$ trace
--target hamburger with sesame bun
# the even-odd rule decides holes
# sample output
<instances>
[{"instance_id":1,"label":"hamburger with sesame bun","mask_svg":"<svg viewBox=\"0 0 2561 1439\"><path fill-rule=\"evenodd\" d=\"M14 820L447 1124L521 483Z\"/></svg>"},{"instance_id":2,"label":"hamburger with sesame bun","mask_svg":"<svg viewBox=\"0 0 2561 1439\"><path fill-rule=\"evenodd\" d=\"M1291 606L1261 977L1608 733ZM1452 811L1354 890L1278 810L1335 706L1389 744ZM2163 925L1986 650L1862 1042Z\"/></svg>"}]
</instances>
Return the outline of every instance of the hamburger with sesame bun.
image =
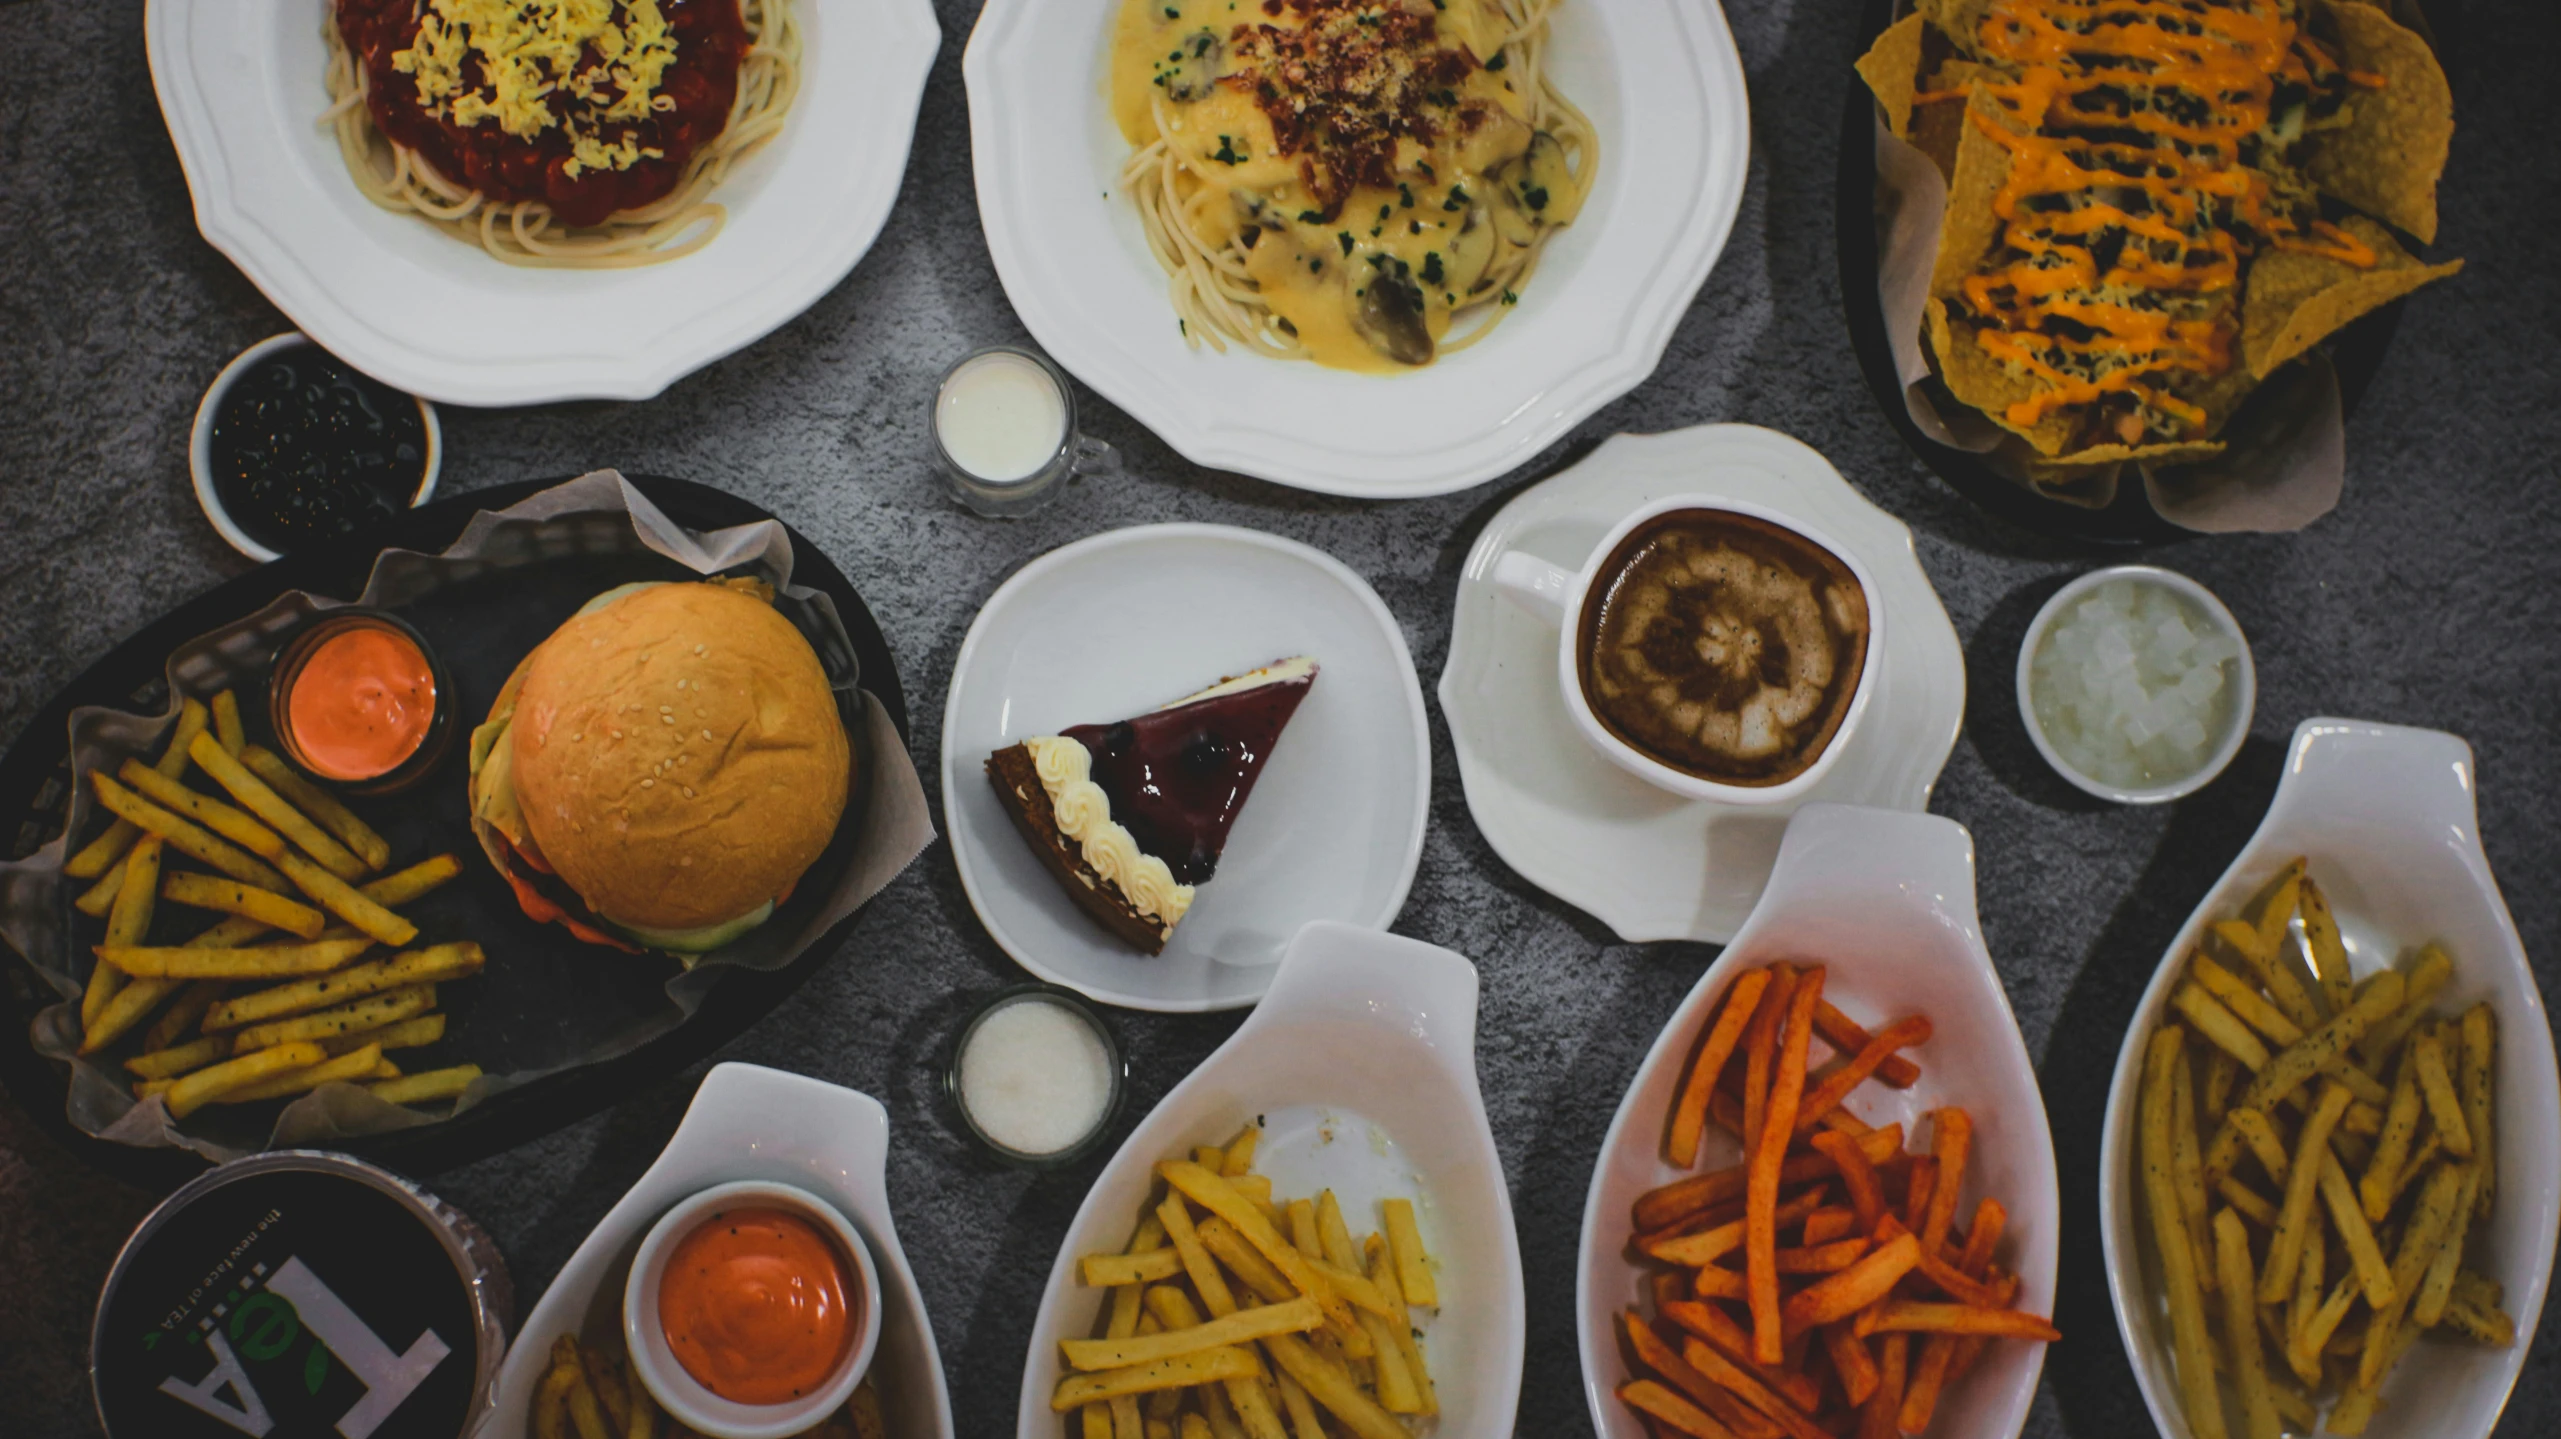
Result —
<instances>
[{"instance_id":1,"label":"hamburger with sesame bun","mask_svg":"<svg viewBox=\"0 0 2561 1439\"><path fill-rule=\"evenodd\" d=\"M484 849L533 919L563 924L583 940L629 950L656 949L691 958L729 945L768 918L834 836L852 781L852 755L834 694L812 646L771 604L771 588L753 580L631 584L598 595L520 663L471 739L471 821Z\"/></svg>"}]
</instances>

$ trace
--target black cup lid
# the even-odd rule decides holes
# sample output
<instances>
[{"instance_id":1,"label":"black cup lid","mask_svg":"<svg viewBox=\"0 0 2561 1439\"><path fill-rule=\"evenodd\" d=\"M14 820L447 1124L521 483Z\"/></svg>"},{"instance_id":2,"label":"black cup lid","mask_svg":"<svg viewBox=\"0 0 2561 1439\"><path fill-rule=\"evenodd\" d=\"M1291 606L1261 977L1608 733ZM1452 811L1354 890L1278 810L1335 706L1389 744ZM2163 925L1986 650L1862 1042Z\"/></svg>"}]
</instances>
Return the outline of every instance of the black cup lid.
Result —
<instances>
[{"instance_id":1,"label":"black cup lid","mask_svg":"<svg viewBox=\"0 0 2561 1439\"><path fill-rule=\"evenodd\" d=\"M345 1155L286 1150L224 1165L181 1188L147 1218L120 1254L102 1294L92 1335L91 1383L107 1434L165 1439L301 1439L456 1439L480 1419L502 1354L513 1294L494 1246L465 1217L397 1177Z\"/></svg>"}]
</instances>

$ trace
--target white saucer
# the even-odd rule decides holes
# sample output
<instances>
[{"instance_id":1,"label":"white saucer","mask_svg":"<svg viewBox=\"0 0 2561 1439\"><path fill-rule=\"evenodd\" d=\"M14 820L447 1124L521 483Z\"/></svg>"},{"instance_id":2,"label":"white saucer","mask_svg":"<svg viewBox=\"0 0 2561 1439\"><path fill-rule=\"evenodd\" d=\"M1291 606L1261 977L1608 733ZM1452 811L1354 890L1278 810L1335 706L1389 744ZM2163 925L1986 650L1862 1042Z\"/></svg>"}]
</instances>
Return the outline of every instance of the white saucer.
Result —
<instances>
[{"instance_id":1,"label":"white saucer","mask_svg":"<svg viewBox=\"0 0 2561 1439\"><path fill-rule=\"evenodd\" d=\"M884 1179L890 1132L886 1110L868 1095L801 1075L730 1061L710 1070L665 1150L588 1236L549 1284L515 1336L477 1439L525 1439L530 1403L546 1369L551 1342L561 1334L620 1334L624 1277L644 1233L677 1202L704 1189L738 1180L766 1180L800 1187L834 1205L859 1231L877 1267L884 1323L869 1374L879 1395L889 1439L950 1439L954 1432L943 1369L919 1285L897 1238Z\"/></svg>"},{"instance_id":2,"label":"white saucer","mask_svg":"<svg viewBox=\"0 0 2561 1439\"><path fill-rule=\"evenodd\" d=\"M1616 435L1576 466L1519 495L1495 516L1473 546L1461 575L1448 661L1438 686L1471 815L1498 855L1533 884L1595 916L1631 943L1679 938L1723 944L1735 935L1760 894L1797 805L1815 800L1922 811L1962 723L1966 684L1962 648L1902 524L1861 497L1820 454L1795 439L1760 427L1729 423L1648 436ZM1796 804L1740 807L1672 796L1616 769L1578 734L1556 685L1556 632L1505 599L1487 577L1497 556L1516 546L1560 566L1577 569L1613 523L1651 499L1684 492L1755 502L1797 515L1850 550L1869 568L1891 613L1876 699L1829 774Z\"/></svg>"},{"instance_id":3,"label":"white saucer","mask_svg":"<svg viewBox=\"0 0 2561 1439\"><path fill-rule=\"evenodd\" d=\"M1285 946L1305 923L1321 919L1384 929L1400 912L1418 864L1430 793L1429 741L1421 691L1398 623L1369 585L1338 561L1305 545L1246 529L1169 523L1105 532L1048 553L1009 578L982 607L960 649L945 711L941 778L950 843L965 891L992 937L1029 972L1108 1004L1158 1011L1204 1011L1251 1005L1264 993ZM1220 866L1158 957L1130 951L1076 907L1015 830L982 769L990 753L1032 735L1134 715L1271 661L1304 653L1321 669L1235 824Z\"/></svg>"}]
</instances>

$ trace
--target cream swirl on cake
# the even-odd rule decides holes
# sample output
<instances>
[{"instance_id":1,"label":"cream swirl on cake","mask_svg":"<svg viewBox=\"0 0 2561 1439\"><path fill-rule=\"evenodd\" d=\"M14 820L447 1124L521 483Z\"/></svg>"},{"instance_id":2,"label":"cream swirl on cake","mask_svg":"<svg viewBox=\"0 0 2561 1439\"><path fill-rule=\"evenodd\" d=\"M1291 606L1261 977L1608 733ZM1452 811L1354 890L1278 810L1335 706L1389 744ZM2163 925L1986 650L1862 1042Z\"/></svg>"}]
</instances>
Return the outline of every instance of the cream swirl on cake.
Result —
<instances>
[{"instance_id":1,"label":"cream swirl on cake","mask_svg":"<svg viewBox=\"0 0 2561 1439\"><path fill-rule=\"evenodd\" d=\"M1101 878L1121 888L1133 908L1170 928L1186 914L1194 897L1194 887L1176 882L1164 861L1144 853L1128 829L1111 818L1110 798L1091 779L1091 754L1080 742L1059 736L1042 736L1025 739L1060 833L1077 844L1084 859Z\"/></svg>"}]
</instances>

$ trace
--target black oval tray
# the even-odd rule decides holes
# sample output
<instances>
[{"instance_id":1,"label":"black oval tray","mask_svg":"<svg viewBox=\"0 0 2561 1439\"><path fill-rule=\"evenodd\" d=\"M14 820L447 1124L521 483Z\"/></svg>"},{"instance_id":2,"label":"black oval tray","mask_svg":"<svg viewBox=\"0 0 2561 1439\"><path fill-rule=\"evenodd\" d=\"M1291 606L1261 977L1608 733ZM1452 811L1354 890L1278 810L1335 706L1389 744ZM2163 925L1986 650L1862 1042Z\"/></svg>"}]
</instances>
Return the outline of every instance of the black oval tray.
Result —
<instances>
[{"instance_id":1,"label":"black oval tray","mask_svg":"<svg viewBox=\"0 0 2561 1439\"><path fill-rule=\"evenodd\" d=\"M65 739L70 710L89 704L157 712L167 703L163 664L176 646L296 589L343 597L360 593L379 551L390 547L437 553L454 541L475 513L502 509L562 481L549 478L474 491L421 506L376 529L317 551L289 556L228 581L143 627L46 703L0 759L0 829L9 857L21 857L50 840L62 827L71 784ZM493 1097L447 1122L342 1142L338 1147L407 1173L431 1172L485 1157L595 1113L648 1082L678 1071L739 1033L782 1001L837 950L856 916L849 916L790 965L769 972L738 968L715 984L689 1020L615 1059L556 1073ZM0 1080L52 1136L94 1167L155 1191L172 1189L203 1170L207 1162L187 1150L119 1145L81 1132L65 1116L68 1069L36 1052L28 1038L35 1015L60 997L23 959L0 959ZM787 525L794 551L793 582L827 592L859 657L863 686L882 701L903 740L910 734L906 704L892 654L878 624L856 590L819 548ZM660 477L627 477L671 519L691 529L708 530L776 518L744 499L696 483Z\"/></svg>"},{"instance_id":2,"label":"black oval tray","mask_svg":"<svg viewBox=\"0 0 2561 1439\"><path fill-rule=\"evenodd\" d=\"M2151 545L2193 538L2199 533L2176 526L2153 510L2139 481L2120 484L2114 502L2099 510L2047 498L1991 470L1973 453L1943 445L1924 435L1912 421L1895 371L1876 286L1874 100L1851 64L1894 19L1898 0L1864 0L1855 48L1841 62L1845 91L1839 148L1836 222L1838 269L1844 308L1863 376L1881 409L1909 448L1954 490L1990 513L2030 530L2091 544L2114 546ZM2326 342L2339 384L2343 418L2352 414L2382 362L2405 303L2396 301L2357 320ZM2439 54L2449 54L2462 7L2454 0L2434 0L2426 7Z\"/></svg>"}]
</instances>

